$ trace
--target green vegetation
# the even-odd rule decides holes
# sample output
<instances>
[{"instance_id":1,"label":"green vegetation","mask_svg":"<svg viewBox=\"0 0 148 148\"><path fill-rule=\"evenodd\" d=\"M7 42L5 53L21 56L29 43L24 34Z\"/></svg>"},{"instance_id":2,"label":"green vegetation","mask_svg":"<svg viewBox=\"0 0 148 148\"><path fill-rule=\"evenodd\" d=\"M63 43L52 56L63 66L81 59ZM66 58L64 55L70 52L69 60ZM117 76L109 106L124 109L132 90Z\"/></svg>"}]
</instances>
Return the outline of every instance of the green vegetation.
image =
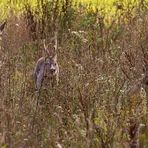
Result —
<instances>
[{"instance_id":1,"label":"green vegetation","mask_svg":"<svg viewBox=\"0 0 148 148\"><path fill-rule=\"evenodd\" d=\"M110 15L114 14L116 9L115 7L117 4L121 4L123 5L125 9L130 6L131 7L138 5L139 5L140 1L141 0L124 0L120 1L114 0L75 0L77 1L72 1L73 5L76 6L78 5L76 4L81 4L89 9L90 8L94 10L95 12L96 8L100 10L101 9L102 9L107 13ZM28 4L33 8L39 7L38 6L39 1L37 0L24 0L26 1L18 0L0 0L1 14L0 12L1 19L6 17L9 13L10 10L12 9L18 12L24 9L24 4ZM148 0L143 1L146 3L148 3ZM61 3L64 1L60 0L60 4ZM46 0L43 0L43 4L45 1Z\"/></svg>"},{"instance_id":2,"label":"green vegetation","mask_svg":"<svg viewBox=\"0 0 148 148\"><path fill-rule=\"evenodd\" d=\"M146 0L120 1L107 1L95 0L90 3L85 0L80 1L70 0L30 0L26 1L18 0L0 0L0 16L1 24L6 20L7 23L3 31L0 35L0 102L0 146L8 148L13 147L18 148L22 147L26 148L30 147L43 148L41 147L86 148L97 148L148 147L148 114L147 110L148 106L148 90L147 86L148 72L148 46L147 42L148 32L148 12ZM51 86L49 80L45 78L46 85L43 85L39 93L35 90L33 75L34 68L38 59L46 54L43 49L43 38L50 47L49 51L54 48L54 39L56 32L58 35L58 43L57 58L60 69L60 81L58 86Z\"/></svg>"}]
</instances>

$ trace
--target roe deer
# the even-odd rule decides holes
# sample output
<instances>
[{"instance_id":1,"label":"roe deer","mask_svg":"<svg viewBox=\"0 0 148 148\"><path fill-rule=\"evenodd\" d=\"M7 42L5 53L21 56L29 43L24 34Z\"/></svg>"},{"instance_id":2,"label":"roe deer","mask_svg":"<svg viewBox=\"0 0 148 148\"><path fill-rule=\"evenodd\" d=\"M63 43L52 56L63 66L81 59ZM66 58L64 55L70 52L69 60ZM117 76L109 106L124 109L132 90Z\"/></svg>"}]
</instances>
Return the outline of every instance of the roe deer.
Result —
<instances>
[{"instance_id":1,"label":"roe deer","mask_svg":"<svg viewBox=\"0 0 148 148\"><path fill-rule=\"evenodd\" d=\"M55 39L56 41L54 51L54 55L52 52L51 54L51 49L48 49L48 48L45 43L45 39L43 42L44 46L45 53L46 51L47 56L44 56L39 59L38 60L35 67L34 74L35 81L36 85L36 89L39 90L41 89L43 82L43 81L48 83L48 79L49 80L49 84L50 82L53 87L56 83L58 86L59 78L59 67L57 61L57 52L56 54L57 46L57 36Z\"/></svg>"}]
</instances>

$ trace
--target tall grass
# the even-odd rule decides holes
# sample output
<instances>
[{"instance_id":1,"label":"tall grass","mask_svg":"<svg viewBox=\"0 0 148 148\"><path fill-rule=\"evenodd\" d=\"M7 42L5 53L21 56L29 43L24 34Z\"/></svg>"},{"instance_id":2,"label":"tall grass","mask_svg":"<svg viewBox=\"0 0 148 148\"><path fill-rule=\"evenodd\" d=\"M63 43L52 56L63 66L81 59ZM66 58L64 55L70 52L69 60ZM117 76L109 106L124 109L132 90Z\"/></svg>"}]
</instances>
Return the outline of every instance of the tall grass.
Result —
<instances>
[{"instance_id":1,"label":"tall grass","mask_svg":"<svg viewBox=\"0 0 148 148\"><path fill-rule=\"evenodd\" d=\"M115 12L116 8L115 8L118 4L122 4L126 10L128 6L129 7L133 7L135 4L135 6L142 2L146 4L148 2L147 0L142 1L138 0L124 0L120 1L114 0L91 0L93 1L87 0L78 0L76 1L72 1L73 5L81 4L89 9L89 7L93 9L94 10L96 10L96 8L100 10L101 9L107 14L109 15L113 15ZM39 1L37 0L29 0L25 1L17 0L2 0L0 1L1 13L1 19L4 18L6 18L9 13L10 10L13 9L13 12L15 10L17 14L24 8L24 4L28 4L33 8L39 7L38 6ZM58 1L62 4L63 1L62 0ZM47 1L45 0L43 0L43 3Z\"/></svg>"},{"instance_id":2,"label":"tall grass","mask_svg":"<svg viewBox=\"0 0 148 148\"><path fill-rule=\"evenodd\" d=\"M0 87L0 110L1 114L0 119L0 144L4 147L68 147L110 148L113 147L139 147L147 147L148 143L147 124L147 100L145 92L141 87L143 83L142 77L144 65L146 64L148 57L147 49L148 21L148 17L145 0L143 3L131 4L127 7L117 4L110 8L114 10L114 14L110 14L106 11L107 7L98 8L93 5L80 4L70 0L62 1L49 1L45 0L37 3L19 3L19 6L15 3L11 1L12 4L2 1L1 2L10 6L8 14L6 11L7 25L2 35L2 39L0 42ZM50 86L41 90L39 98L36 92L32 75L35 64L39 57L43 56L43 45L42 40L45 39L48 43L54 36L56 30L58 33L58 61L60 68L60 82L59 86L52 88ZM36 110L36 100L39 99L39 105Z\"/></svg>"}]
</instances>

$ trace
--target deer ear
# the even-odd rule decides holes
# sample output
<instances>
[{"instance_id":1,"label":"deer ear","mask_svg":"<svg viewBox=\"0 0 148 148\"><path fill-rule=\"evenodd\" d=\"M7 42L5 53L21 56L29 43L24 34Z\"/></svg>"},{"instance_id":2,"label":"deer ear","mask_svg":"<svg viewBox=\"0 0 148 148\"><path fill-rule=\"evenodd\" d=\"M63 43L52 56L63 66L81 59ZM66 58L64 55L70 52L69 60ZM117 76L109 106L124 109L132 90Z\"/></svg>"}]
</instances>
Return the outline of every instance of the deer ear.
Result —
<instances>
[{"instance_id":1,"label":"deer ear","mask_svg":"<svg viewBox=\"0 0 148 148\"><path fill-rule=\"evenodd\" d=\"M57 55L56 53L53 57L53 60L56 61L57 61Z\"/></svg>"},{"instance_id":2,"label":"deer ear","mask_svg":"<svg viewBox=\"0 0 148 148\"><path fill-rule=\"evenodd\" d=\"M50 51L49 51L48 47L45 42L45 38L43 41L43 44L45 53L49 56L50 55Z\"/></svg>"}]
</instances>

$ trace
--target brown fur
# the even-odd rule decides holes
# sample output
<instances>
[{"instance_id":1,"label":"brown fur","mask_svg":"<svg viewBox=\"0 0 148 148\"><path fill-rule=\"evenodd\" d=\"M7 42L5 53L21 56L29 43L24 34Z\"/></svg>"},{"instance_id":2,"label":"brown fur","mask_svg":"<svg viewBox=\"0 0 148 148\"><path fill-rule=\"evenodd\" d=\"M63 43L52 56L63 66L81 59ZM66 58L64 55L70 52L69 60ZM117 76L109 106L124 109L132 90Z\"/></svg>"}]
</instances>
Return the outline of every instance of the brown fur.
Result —
<instances>
[{"instance_id":1,"label":"brown fur","mask_svg":"<svg viewBox=\"0 0 148 148\"><path fill-rule=\"evenodd\" d=\"M54 51L54 52L48 49L48 48L45 44L45 39L44 41L44 49L46 53L46 56L44 56L39 59L38 60L35 67L34 74L35 81L36 85L36 89L39 90L41 89L43 83L44 84L49 84L49 82L52 86L57 85L58 85L59 81L59 68L57 60L56 48Z\"/></svg>"}]
</instances>

